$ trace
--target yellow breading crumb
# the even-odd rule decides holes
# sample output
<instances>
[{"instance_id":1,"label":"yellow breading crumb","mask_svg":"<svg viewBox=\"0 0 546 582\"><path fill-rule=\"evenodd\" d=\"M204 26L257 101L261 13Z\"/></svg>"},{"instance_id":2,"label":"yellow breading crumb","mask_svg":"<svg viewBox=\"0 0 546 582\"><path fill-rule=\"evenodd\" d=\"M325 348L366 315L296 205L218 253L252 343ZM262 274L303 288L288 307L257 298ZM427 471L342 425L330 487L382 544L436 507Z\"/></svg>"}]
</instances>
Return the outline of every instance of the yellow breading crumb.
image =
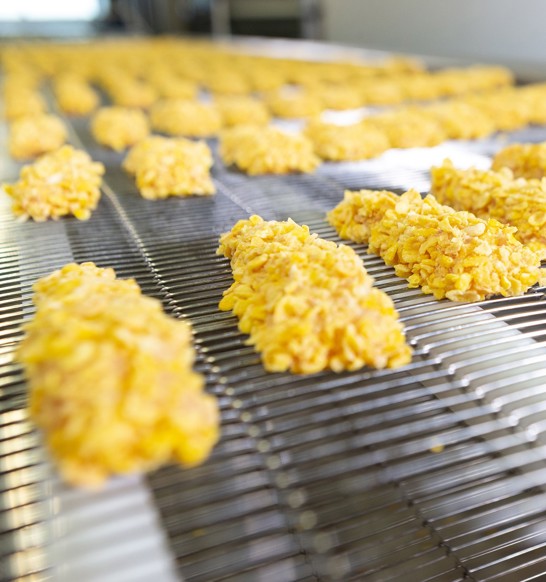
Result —
<instances>
[{"instance_id":1,"label":"yellow breading crumb","mask_svg":"<svg viewBox=\"0 0 546 582\"><path fill-rule=\"evenodd\" d=\"M265 101L273 115L280 118L290 119L311 117L317 115L324 109L321 99L312 91L297 90L290 88L287 90L281 89L265 96Z\"/></svg>"},{"instance_id":2,"label":"yellow breading crumb","mask_svg":"<svg viewBox=\"0 0 546 582\"><path fill-rule=\"evenodd\" d=\"M494 295L511 296L522 294L537 282L543 281L539 254L513 238L516 228L504 225L494 219L482 220L468 212L458 211L438 203L432 194L422 199L418 192L411 190L399 197L392 192L363 190L355 192L346 191L344 200L328 214L328 219L342 237L368 244L368 252L378 254L389 265L393 266L397 275L408 280L410 287L421 287L424 293L433 294L436 299L448 298L453 301L479 301Z\"/></svg>"},{"instance_id":3,"label":"yellow breading crumb","mask_svg":"<svg viewBox=\"0 0 546 582\"><path fill-rule=\"evenodd\" d=\"M511 88L497 91L465 96L461 98L462 101L471 105L479 109L493 121L496 130L501 131L510 131L520 129L529 123L529 119L532 114L530 110L530 105L525 99L520 99L518 91Z\"/></svg>"},{"instance_id":4,"label":"yellow breading crumb","mask_svg":"<svg viewBox=\"0 0 546 582\"><path fill-rule=\"evenodd\" d=\"M239 125L250 125L263 126L268 124L270 120L270 114L263 102L255 98L247 96L225 96L214 99L216 106L221 116L224 127L231 127Z\"/></svg>"},{"instance_id":5,"label":"yellow breading crumb","mask_svg":"<svg viewBox=\"0 0 546 582\"><path fill-rule=\"evenodd\" d=\"M273 127L238 126L223 132L220 136L220 155L226 165L235 165L241 170L250 175L269 174L284 174L294 172L312 172L320 163L320 159L314 154L312 142L301 134L290 134Z\"/></svg>"},{"instance_id":6,"label":"yellow breading crumb","mask_svg":"<svg viewBox=\"0 0 546 582\"><path fill-rule=\"evenodd\" d=\"M375 115L364 119L362 123L384 131L392 147L397 148L426 147L437 145L447 138L446 132L439 121L427 114L424 108L412 107Z\"/></svg>"},{"instance_id":7,"label":"yellow breading crumb","mask_svg":"<svg viewBox=\"0 0 546 582\"><path fill-rule=\"evenodd\" d=\"M148 120L145 114L141 110L114 106L99 109L92 119L91 124L91 131L96 141L100 144L116 151L122 151L127 148L132 146L147 136L150 131Z\"/></svg>"},{"instance_id":8,"label":"yellow breading crumb","mask_svg":"<svg viewBox=\"0 0 546 582\"><path fill-rule=\"evenodd\" d=\"M123 167L129 172L135 174L136 184L142 196L148 199L161 199L169 196L210 195L215 193L215 187L210 176L210 169L213 162L210 150L204 142L195 142L182 138L164 138L156 136L152 136L135 145L129 153L124 162Z\"/></svg>"},{"instance_id":9,"label":"yellow breading crumb","mask_svg":"<svg viewBox=\"0 0 546 582\"><path fill-rule=\"evenodd\" d=\"M221 127L221 118L216 106L195 101L180 99L168 99L156 103L150 111L150 118L153 129L169 135L195 137L207 137L217 134Z\"/></svg>"},{"instance_id":10,"label":"yellow breading crumb","mask_svg":"<svg viewBox=\"0 0 546 582\"><path fill-rule=\"evenodd\" d=\"M68 115L81 116L87 115L94 111L98 106L100 101L98 94L85 80L75 75L68 74L60 76L53 81L53 88L55 96L59 109Z\"/></svg>"},{"instance_id":11,"label":"yellow breading crumb","mask_svg":"<svg viewBox=\"0 0 546 582\"><path fill-rule=\"evenodd\" d=\"M266 222L257 215L237 223L232 230L221 237L218 253L231 259L234 282L224 295L219 307L222 311L231 310L239 317L239 330L250 335L248 342L260 353L265 369L272 372L314 373L329 369L339 372L343 370L356 370L366 365L378 368L402 366L410 361L411 351L404 341L403 330L392 302L386 294L372 286L373 280L366 272L361 260L350 247L321 239L310 233L308 227L298 225L290 220L283 222Z\"/></svg>"},{"instance_id":12,"label":"yellow breading crumb","mask_svg":"<svg viewBox=\"0 0 546 582\"><path fill-rule=\"evenodd\" d=\"M39 222L52 218L54 220L67 215L72 215L81 220L87 220L97 205L100 198L100 189L104 167L101 163L92 161L88 154L66 144L56 151L46 154L33 163L22 168L19 181L13 184L4 184L3 189L13 199L12 209L15 215L25 220L31 218Z\"/></svg>"},{"instance_id":13,"label":"yellow breading crumb","mask_svg":"<svg viewBox=\"0 0 546 582\"><path fill-rule=\"evenodd\" d=\"M541 179L546 176L546 142L544 143L522 144L513 144L499 151L494 157L492 163L492 169L498 171L505 167L509 168L513 173L516 178L521 177L528 179Z\"/></svg>"},{"instance_id":14,"label":"yellow breading crumb","mask_svg":"<svg viewBox=\"0 0 546 582\"><path fill-rule=\"evenodd\" d=\"M431 168L431 192L439 201L456 209L469 211L484 219L493 218L517 228L515 236L518 240L534 249L546 259L546 181L515 178L509 168L501 168L498 172L472 168L464 170L457 170L450 160L445 160L442 166Z\"/></svg>"},{"instance_id":15,"label":"yellow breading crumb","mask_svg":"<svg viewBox=\"0 0 546 582\"><path fill-rule=\"evenodd\" d=\"M325 160L340 161L361 160L379 156L391 146L384 131L369 125L360 123L342 126L325 123L315 120L308 124L305 130L305 135L312 141L314 149L318 156Z\"/></svg>"},{"instance_id":16,"label":"yellow breading crumb","mask_svg":"<svg viewBox=\"0 0 546 582\"><path fill-rule=\"evenodd\" d=\"M447 137L451 139L473 139L485 137L495 132L495 125L492 119L478 108L469 104L453 100L429 106L424 111L439 122L445 132Z\"/></svg>"},{"instance_id":17,"label":"yellow breading crumb","mask_svg":"<svg viewBox=\"0 0 546 582\"><path fill-rule=\"evenodd\" d=\"M203 392L203 377L192 370L194 358L191 329L187 323L166 317L159 301L143 296L134 280L119 280L112 269L99 269L92 262L79 265L71 264L38 281L34 286L37 311L32 321L25 325L26 335L18 351L18 359L23 363L30 390L30 415L43 432L49 449L64 479L71 484L92 487L100 486L111 475L148 471L173 460L187 466L199 464L207 458L219 435L219 414L215 398Z\"/></svg>"},{"instance_id":18,"label":"yellow breading crumb","mask_svg":"<svg viewBox=\"0 0 546 582\"><path fill-rule=\"evenodd\" d=\"M14 159L21 160L33 158L60 148L65 142L67 138L67 129L61 119L53 115L43 114L38 114L32 116L22 117L15 120L9 127L9 134L8 145L10 154Z\"/></svg>"}]
</instances>

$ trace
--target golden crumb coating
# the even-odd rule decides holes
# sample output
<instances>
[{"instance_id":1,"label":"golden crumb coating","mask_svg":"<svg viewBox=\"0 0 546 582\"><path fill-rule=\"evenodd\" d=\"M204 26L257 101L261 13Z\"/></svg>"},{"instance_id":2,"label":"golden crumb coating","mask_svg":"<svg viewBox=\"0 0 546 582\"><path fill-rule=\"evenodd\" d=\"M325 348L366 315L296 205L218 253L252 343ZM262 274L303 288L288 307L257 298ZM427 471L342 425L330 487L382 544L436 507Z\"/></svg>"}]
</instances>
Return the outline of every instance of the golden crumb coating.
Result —
<instances>
[{"instance_id":1,"label":"golden crumb coating","mask_svg":"<svg viewBox=\"0 0 546 582\"><path fill-rule=\"evenodd\" d=\"M90 114L99 106L100 100L97 93L85 79L71 74L65 74L54 79L53 84L53 89L57 104L60 110L68 115L78 116L82 116Z\"/></svg>"},{"instance_id":2,"label":"golden crumb coating","mask_svg":"<svg viewBox=\"0 0 546 582\"><path fill-rule=\"evenodd\" d=\"M217 109L214 105L182 99L166 99L156 103L150 110L150 118L153 129L166 134L176 136L199 137L205 137L216 135L221 127L221 116Z\"/></svg>"},{"instance_id":3,"label":"golden crumb coating","mask_svg":"<svg viewBox=\"0 0 546 582\"><path fill-rule=\"evenodd\" d=\"M30 390L30 411L32 419L43 432L47 445L64 479L73 485L100 486L109 476L150 470L174 460L186 466L204 462L218 438L219 413L215 398L203 392L203 377L192 370L194 351L191 344L191 329L187 323L166 317L158 301L141 295L138 285L132 280L117 280L112 269L101 269L88 262L81 265L71 264L35 283L36 315L25 327L26 335L18 351L18 359L23 363Z\"/></svg>"},{"instance_id":4,"label":"golden crumb coating","mask_svg":"<svg viewBox=\"0 0 546 582\"><path fill-rule=\"evenodd\" d=\"M39 92L32 90L22 90L14 96L8 98L7 95L4 104L4 114L7 120L12 121L22 117L40 114L46 112L47 108L44 100Z\"/></svg>"},{"instance_id":5,"label":"golden crumb coating","mask_svg":"<svg viewBox=\"0 0 546 582\"><path fill-rule=\"evenodd\" d=\"M540 143L521 144L517 143L506 147L497 152L494 157L492 163L492 170L499 171L503 168L509 168L516 178L522 177L528 179L541 179L546 176L546 142Z\"/></svg>"},{"instance_id":6,"label":"golden crumb coating","mask_svg":"<svg viewBox=\"0 0 546 582\"><path fill-rule=\"evenodd\" d=\"M149 125L147 117L141 110L122 107L113 106L111 107L104 107L98 110L91 120L91 131L95 140L100 144L116 151L122 151L132 146L147 136L150 131Z\"/></svg>"},{"instance_id":7,"label":"golden crumb coating","mask_svg":"<svg viewBox=\"0 0 546 582\"><path fill-rule=\"evenodd\" d=\"M224 131L220 136L220 155L226 165L234 165L249 175L272 174L283 174L295 172L302 172L306 173L314 171L320 163L319 158L314 154L312 142L302 134L290 134L273 127L238 126Z\"/></svg>"},{"instance_id":8,"label":"golden crumb coating","mask_svg":"<svg viewBox=\"0 0 546 582\"><path fill-rule=\"evenodd\" d=\"M221 116L224 127L231 127L239 125L252 125L261 126L268 125L270 118L269 111L263 102L255 98L248 96L224 96L215 98L215 103Z\"/></svg>"},{"instance_id":9,"label":"golden crumb coating","mask_svg":"<svg viewBox=\"0 0 546 582\"><path fill-rule=\"evenodd\" d=\"M313 91L297 90L291 88L287 89L283 89L270 93L265 96L265 101L271 112L276 117L289 119L304 118L315 116L319 114L324 108L322 101L318 95Z\"/></svg>"},{"instance_id":10,"label":"golden crumb coating","mask_svg":"<svg viewBox=\"0 0 546 582\"><path fill-rule=\"evenodd\" d=\"M330 369L336 371L359 369L366 365L378 368L402 366L410 361L411 351L404 341L403 329L391 300L387 295L372 286L373 280L366 272L361 260L351 248L318 238L310 233L308 227L298 225L290 220L283 222L266 222L257 215L237 223L232 230L221 237L218 253L231 259L234 282L225 292L219 307L223 310L232 310L239 318L239 330L250 335L248 342L260 353L265 370L272 372L289 371L304 374Z\"/></svg>"},{"instance_id":11,"label":"golden crumb coating","mask_svg":"<svg viewBox=\"0 0 546 582\"><path fill-rule=\"evenodd\" d=\"M356 192L346 192L345 198L327 217L342 237L369 244L369 253L379 254L388 265L394 266L397 275L408 280L410 287L421 287L424 293L432 293L436 299L448 298L453 301L479 301L494 295L512 296L522 294L536 283L543 281L539 254L516 240L514 227L504 225L494 219L482 220L468 212L458 211L438 203L432 194L423 199L416 191L411 190L399 197L388 191L378 192L364 190Z\"/></svg>"},{"instance_id":12,"label":"golden crumb coating","mask_svg":"<svg viewBox=\"0 0 546 582\"><path fill-rule=\"evenodd\" d=\"M469 104L480 110L491 119L494 124L497 131L511 131L520 129L528 124L529 120L532 115L530 102L520 98L520 90L509 88L464 96L460 98L462 102Z\"/></svg>"},{"instance_id":13,"label":"golden crumb coating","mask_svg":"<svg viewBox=\"0 0 546 582\"><path fill-rule=\"evenodd\" d=\"M479 108L456 100L451 100L429 106L425 109L426 113L439 122L446 134L446 137L452 139L475 139L485 137L495 132L495 125L491 117L482 112Z\"/></svg>"},{"instance_id":14,"label":"golden crumb coating","mask_svg":"<svg viewBox=\"0 0 546 582\"><path fill-rule=\"evenodd\" d=\"M360 123L343 126L325 123L318 120L312 120L305 129L305 135L312 141L315 152L321 159L333 161L346 161L366 159L379 156L391 146L384 131L378 128Z\"/></svg>"},{"instance_id":15,"label":"golden crumb coating","mask_svg":"<svg viewBox=\"0 0 546 582\"><path fill-rule=\"evenodd\" d=\"M156 136L152 136L138 143L129 153L124 162L123 167L129 172L135 174L136 184L142 196L148 199L159 199L171 196L210 195L215 193L215 187L210 176L210 169L213 163L211 151L205 142L195 142L182 138L164 138Z\"/></svg>"},{"instance_id":16,"label":"golden crumb coating","mask_svg":"<svg viewBox=\"0 0 546 582\"><path fill-rule=\"evenodd\" d=\"M101 163L92 161L88 153L66 145L53 152L44 155L35 162L22 168L18 182L4 185L4 189L12 198L12 211L24 220L30 218L40 222L51 218L55 220L63 216L72 215L81 220L88 219L100 200L100 189L104 167Z\"/></svg>"},{"instance_id":17,"label":"golden crumb coating","mask_svg":"<svg viewBox=\"0 0 546 582\"><path fill-rule=\"evenodd\" d=\"M446 132L441 123L426 112L425 108L410 107L379 114L364 119L362 123L382 130L386 135L392 147L397 148L426 147L437 145L447 138Z\"/></svg>"},{"instance_id":18,"label":"golden crumb coating","mask_svg":"<svg viewBox=\"0 0 546 582\"><path fill-rule=\"evenodd\" d=\"M445 160L442 166L431 168L431 192L440 202L456 209L469 211L484 219L493 218L518 228L514 236L520 241L538 251L546 258L546 180L526 180L522 178L515 178L509 168L502 168L498 171L474 169L457 170L450 160Z\"/></svg>"},{"instance_id":19,"label":"golden crumb coating","mask_svg":"<svg viewBox=\"0 0 546 582\"><path fill-rule=\"evenodd\" d=\"M364 105L364 99L358 85L336 85L324 83L316 87L316 92L324 107L333 110L345 110L358 108Z\"/></svg>"},{"instance_id":20,"label":"golden crumb coating","mask_svg":"<svg viewBox=\"0 0 546 582\"><path fill-rule=\"evenodd\" d=\"M65 125L59 117L47 114L37 114L16 119L9 127L8 146L11 157L18 160L23 160L37 157L43 154L54 151L62 146L65 142L67 138L67 130Z\"/></svg>"}]
</instances>

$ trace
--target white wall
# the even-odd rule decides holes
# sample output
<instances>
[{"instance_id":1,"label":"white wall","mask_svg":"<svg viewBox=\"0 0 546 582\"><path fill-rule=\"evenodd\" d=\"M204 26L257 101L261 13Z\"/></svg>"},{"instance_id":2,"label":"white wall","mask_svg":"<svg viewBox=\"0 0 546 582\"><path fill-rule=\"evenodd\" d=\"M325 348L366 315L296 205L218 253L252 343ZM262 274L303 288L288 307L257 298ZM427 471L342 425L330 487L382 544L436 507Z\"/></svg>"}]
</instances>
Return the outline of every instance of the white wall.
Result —
<instances>
[{"instance_id":1,"label":"white wall","mask_svg":"<svg viewBox=\"0 0 546 582\"><path fill-rule=\"evenodd\" d=\"M426 55L449 57L484 62L498 62L512 66L524 73L540 71L546 79L546 0L323 0L324 29L326 40L365 47Z\"/></svg>"}]
</instances>

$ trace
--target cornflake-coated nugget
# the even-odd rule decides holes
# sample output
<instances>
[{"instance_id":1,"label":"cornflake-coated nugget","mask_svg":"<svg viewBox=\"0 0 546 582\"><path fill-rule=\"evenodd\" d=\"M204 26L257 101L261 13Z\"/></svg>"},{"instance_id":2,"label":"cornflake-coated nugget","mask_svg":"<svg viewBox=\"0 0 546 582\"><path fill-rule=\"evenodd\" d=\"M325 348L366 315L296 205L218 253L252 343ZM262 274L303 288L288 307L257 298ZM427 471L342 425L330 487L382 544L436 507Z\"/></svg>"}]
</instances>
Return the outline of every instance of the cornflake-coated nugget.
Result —
<instances>
[{"instance_id":1,"label":"cornflake-coated nugget","mask_svg":"<svg viewBox=\"0 0 546 582\"><path fill-rule=\"evenodd\" d=\"M72 215L81 220L88 219L100 200L100 189L104 167L101 163L92 161L88 154L69 145L65 145L56 151L42 156L35 162L22 168L18 183L3 185L4 190L13 199L12 209L15 215L25 220L31 218L39 222L51 218L55 220L63 216Z\"/></svg>"},{"instance_id":2,"label":"cornflake-coated nugget","mask_svg":"<svg viewBox=\"0 0 546 582\"><path fill-rule=\"evenodd\" d=\"M542 143L518 144L513 144L502 149L494 156L492 164L492 170L499 171L503 168L509 168L513 173L516 178L522 177L528 179L541 179L546 176L546 142Z\"/></svg>"},{"instance_id":3,"label":"cornflake-coated nugget","mask_svg":"<svg viewBox=\"0 0 546 582\"><path fill-rule=\"evenodd\" d=\"M166 317L158 301L141 295L138 285L132 280L117 280L112 269L99 269L92 262L79 265L71 264L37 282L34 287L37 311L32 321L25 325L26 335L18 351L18 358L24 364L30 390L30 416L42 430L49 449L64 479L73 485L100 486L109 476L151 470L165 463L176 461L184 465L197 465L207 458L219 435L219 414L215 398L203 392L203 377L192 370L194 351L191 344L191 329L187 323Z\"/></svg>"},{"instance_id":4,"label":"cornflake-coated nugget","mask_svg":"<svg viewBox=\"0 0 546 582\"><path fill-rule=\"evenodd\" d=\"M106 107L99 109L92 119L91 124L91 129L93 136L98 143L119 152L135 144L146 137L150 131L148 120L146 116L141 110L115 106L113 107Z\"/></svg>"},{"instance_id":5,"label":"cornflake-coated nugget","mask_svg":"<svg viewBox=\"0 0 546 582\"><path fill-rule=\"evenodd\" d=\"M264 126L269 124L270 116L267 108L263 102L255 98L248 96L224 96L215 98L215 104L221 116L223 125L225 128L241 125L247 125Z\"/></svg>"},{"instance_id":6,"label":"cornflake-coated nugget","mask_svg":"<svg viewBox=\"0 0 546 582\"><path fill-rule=\"evenodd\" d=\"M222 123L220 114L214 105L181 99L167 99L156 102L150 111L150 120L154 130L173 136L206 137L215 135L219 132Z\"/></svg>"},{"instance_id":7,"label":"cornflake-coated nugget","mask_svg":"<svg viewBox=\"0 0 546 582\"><path fill-rule=\"evenodd\" d=\"M9 134L8 145L11 157L17 160L21 160L33 158L58 149L64 144L67 138L67 130L65 124L57 116L45 114L40 114L17 118L9 127Z\"/></svg>"},{"instance_id":8,"label":"cornflake-coated nugget","mask_svg":"<svg viewBox=\"0 0 546 582\"><path fill-rule=\"evenodd\" d=\"M153 136L137 144L129 153L123 165L126 170L135 174L136 184L142 196L148 199L160 199L170 196L211 195L215 193L215 187L210 176L210 171L213 161L209 147L203 142L195 142L182 138L165 138Z\"/></svg>"},{"instance_id":9,"label":"cornflake-coated nugget","mask_svg":"<svg viewBox=\"0 0 546 582\"><path fill-rule=\"evenodd\" d=\"M325 123L318 120L312 120L303 132L312 142L316 153L321 159L332 161L349 161L366 159L379 156L389 148L390 144L385 132L380 129L360 123L343 126Z\"/></svg>"},{"instance_id":10,"label":"cornflake-coated nugget","mask_svg":"<svg viewBox=\"0 0 546 582\"><path fill-rule=\"evenodd\" d=\"M312 142L302 134L290 134L273 127L238 126L224 131L220 136L220 154L224 163L228 165L233 165L250 175L273 174L285 174L293 172L302 172L306 173L314 171L320 163L320 159L314 154Z\"/></svg>"},{"instance_id":11,"label":"cornflake-coated nugget","mask_svg":"<svg viewBox=\"0 0 546 582\"><path fill-rule=\"evenodd\" d=\"M442 166L431 168L431 192L440 203L446 204L458 210L466 210L483 219L494 218L503 223L516 227L518 231L513 234L519 241L540 253L542 258L546 258L546 180L526 180L522 178L514 178L510 169L502 168L498 171L474 169L459 170L455 168L450 160L445 160Z\"/></svg>"},{"instance_id":12,"label":"cornflake-coated nugget","mask_svg":"<svg viewBox=\"0 0 546 582\"><path fill-rule=\"evenodd\" d=\"M287 371L307 374L329 369L337 371L358 369L366 365L378 368L402 366L410 361L411 351L405 342L402 327L391 299L384 293L372 286L373 280L366 272L361 260L350 247L321 239L310 233L308 227L298 225L290 220L283 222L266 222L257 215L237 223L232 230L221 237L218 252L231 260L234 282L224 295L219 307L223 310L232 310L239 318L239 330L250 335L248 342L260 353L265 369L271 372Z\"/></svg>"},{"instance_id":13,"label":"cornflake-coated nugget","mask_svg":"<svg viewBox=\"0 0 546 582\"><path fill-rule=\"evenodd\" d=\"M397 275L408 280L410 287L421 287L424 293L432 293L437 300L446 297L453 301L479 301L494 295L512 296L522 294L536 283L544 281L539 254L513 238L516 228L504 225L494 219L482 220L468 212L460 212L438 203L432 194L422 199L418 192L411 190L399 197L388 191L377 192L368 190L346 192L344 200L328 214L328 219L342 237L369 244L368 251L382 257L386 264L393 266Z\"/></svg>"},{"instance_id":14,"label":"cornflake-coated nugget","mask_svg":"<svg viewBox=\"0 0 546 582\"><path fill-rule=\"evenodd\" d=\"M56 100L60 110L68 115L81 116L88 115L98 107L100 100L97 93L86 80L75 75L67 74L54 79L53 88Z\"/></svg>"}]
</instances>

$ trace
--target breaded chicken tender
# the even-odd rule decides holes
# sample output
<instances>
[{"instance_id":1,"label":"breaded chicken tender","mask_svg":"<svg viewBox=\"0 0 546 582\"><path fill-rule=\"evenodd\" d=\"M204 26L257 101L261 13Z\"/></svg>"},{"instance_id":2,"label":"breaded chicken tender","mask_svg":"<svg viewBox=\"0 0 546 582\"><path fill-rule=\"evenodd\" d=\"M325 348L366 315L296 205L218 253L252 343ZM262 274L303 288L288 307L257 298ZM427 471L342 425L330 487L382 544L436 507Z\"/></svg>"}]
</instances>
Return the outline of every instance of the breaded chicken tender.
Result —
<instances>
[{"instance_id":1,"label":"breaded chicken tender","mask_svg":"<svg viewBox=\"0 0 546 582\"><path fill-rule=\"evenodd\" d=\"M183 99L165 99L156 103L150 110L150 117L152 128L157 131L173 136L204 137L215 135L219 132L222 123L220 114L214 105Z\"/></svg>"},{"instance_id":2,"label":"breaded chicken tender","mask_svg":"<svg viewBox=\"0 0 546 582\"><path fill-rule=\"evenodd\" d=\"M111 475L147 471L172 461L187 465L199 464L206 459L218 438L219 413L215 398L203 392L203 377L192 370L194 351L191 344L191 329L187 323L166 317L158 301L141 295L138 285L132 280L117 280L112 269L99 269L92 262L80 265L71 264L37 282L34 287L37 311L34 317L25 327L26 335L18 351L18 357L24 366L30 390L30 415L43 433L49 450L65 480L71 484L92 487L100 486Z\"/></svg>"},{"instance_id":3,"label":"breaded chicken tender","mask_svg":"<svg viewBox=\"0 0 546 582\"><path fill-rule=\"evenodd\" d=\"M537 282L543 282L544 276L540 266L540 254L521 244L514 236L516 228L502 224L495 219L483 220L468 212L458 211L438 203L432 194L422 199L418 192L411 190L399 197L392 192L364 190L355 192L346 191L344 200L327 216L341 237L368 244L369 252L381 256L387 265L393 266L397 275L408 280L410 287L421 287L424 293L433 294L436 299L448 298L453 301L479 301L495 295L510 296L522 294Z\"/></svg>"},{"instance_id":4,"label":"breaded chicken tender","mask_svg":"<svg viewBox=\"0 0 546 582\"><path fill-rule=\"evenodd\" d=\"M285 174L293 172L302 172L306 173L314 171L321 162L314 152L312 142L302 134L290 134L273 127L238 126L223 132L220 136L220 154L224 163L228 165L234 165L249 175L272 174Z\"/></svg>"},{"instance_id":5,"label":"breaded chicken tender","mask_svg":"<svg viewBox=\"0 0 546 582\"><path fill-rule=\"evenodd\" d=\"M96 141L100 144L116 151L122 151L134 145L148 135L150 131L148 120L145 114L141 110L114 106L99 109L92 119L91 124L91 131Z\"/></svg>"},{"instance_id":6,"label":"breaded chicken tender","mask_svg":"<svg viewBox=\"0 0 546 582\"><path fill-rule=\"evenodd\" d=\"M218 253L231 259L234 282L224 295L219 307L223 310L232 310L239 318L239 330L250 335L248 342L260 353L265 370L272 372L289 371L306 375L328 369L336 371L355 370L367 365L378 368L402 366L410 361L411 351L404 341L403 329L391 300L385 293L373 287L373 280L366 272L361 260L350 247L321 239L310 233L308 227L298 225L290 220L283 222L266 222L257 215L237 223L232 230L221 237Z\"/></svg>"},{"instance_id":7,"label":"breaded chicken tender","mask_svg":"<svg viewBox=\"0 0 546 582\"><path fill-rule=\"evenodd\" d=\"M11 157L17 160L23 160L37 157L43 154L59 149L65 142L67 138L67 130L65 125L59 117L53 115L43 114L37 114L16 119L9 127L9 133L8 146Z\"/></svg>"},{"instance_id":8,"label":"breaded chicken tender","mask_svg":"<svg viewBox=\"0 0 546 582\"><path fill-rule=\"evenodd\" d=\"M446 204L458 210L466 210L484 219L493 218L517 228L514 236L521 242L540 252L542 257L546 259L546 180L528 180L514 177L510 169L502 168L498 171L471 168L463 170L456 169L450 160L445 160L442 166L431 168L431 192L441 204Z\"/></svg>"},{"instance_id":9,"label":"breaded chicken tender","mask_svg":"<svg viewBox=\"0 0 546 582\"><path fill-rule=\"evenodd\" d=\"M509 168L516 178L522 177L528 179L541 179L546 177L546 142L543 143L513 144L502 149L495 154L492 163L492 170L499 171L503 168Z\"/></svg>"},{"instance_id":10,"label":"breaded chicken tender","mask_svg":"<svg viewBox=\"0 0 546 582\"><path fill-rule=\"evenodd\" d=\"M5 191L13 200L12 209L15 215L25 220L29 218L39 222L51 218L55 220L63 216L72 215L81 220L88 219L100 200L100 189L104 167L101 163L92 161L88 154L69 145L65 145L56 151L45 155L32 164L22 167L18 183L2 185Z\"/></svg>"},{"instance_id":11,"label":"breaded chicken tender","mask_svg":"<svg viewBox=\"0 0 546 582\"><path fill-rule=\"evenodd\" d=\"M169 196L210 195L215 193L215 187L210 175L210 169L213 163L211 151L205 142L195 142L182 138L165 138L157 136L151 136L133 147L124 161L123 166L128 172L134 174L137 186L142 196L148 199L161 199Z\"/></svg>"}]
</instances>

